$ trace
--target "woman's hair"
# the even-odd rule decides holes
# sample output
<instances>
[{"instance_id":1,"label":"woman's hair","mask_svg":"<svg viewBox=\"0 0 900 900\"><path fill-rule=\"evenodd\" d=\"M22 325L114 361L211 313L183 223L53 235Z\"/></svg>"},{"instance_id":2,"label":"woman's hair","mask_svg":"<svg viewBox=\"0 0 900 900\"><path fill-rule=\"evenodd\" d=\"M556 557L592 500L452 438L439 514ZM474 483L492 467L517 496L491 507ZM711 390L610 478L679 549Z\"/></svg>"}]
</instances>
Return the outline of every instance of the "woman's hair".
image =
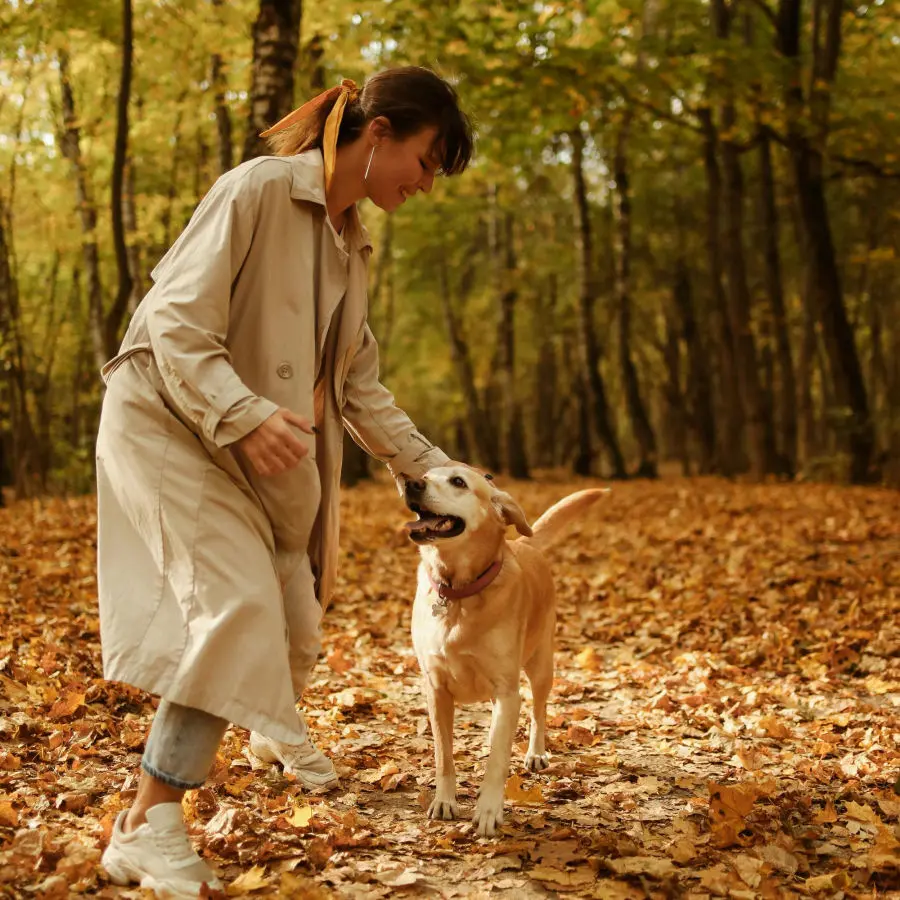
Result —
<instances>
[{"instance_id":1,"label":"woman's hair","mask_svg":"<svg viewBox=\"0 0 900 900\"><path fill-rule=\"evenodd\" d=\"M368 78L359 92L357 99L347 105L342 118L338 139L338 146L351 142L360 136L366 123L378 117L389 119L394 138L402 140L428 127L436 127L435 151L440 160L440 172L446 175L460 174L470 162L474 143L471 123L460 107L456 91L450 84L430 69L413 65L384 70ZM337 94L334 100L320 108L318 113L268 137L267 141L274 155L291 156L321 146L326 119L337 99Z\"/></svg>"}]
</instances>

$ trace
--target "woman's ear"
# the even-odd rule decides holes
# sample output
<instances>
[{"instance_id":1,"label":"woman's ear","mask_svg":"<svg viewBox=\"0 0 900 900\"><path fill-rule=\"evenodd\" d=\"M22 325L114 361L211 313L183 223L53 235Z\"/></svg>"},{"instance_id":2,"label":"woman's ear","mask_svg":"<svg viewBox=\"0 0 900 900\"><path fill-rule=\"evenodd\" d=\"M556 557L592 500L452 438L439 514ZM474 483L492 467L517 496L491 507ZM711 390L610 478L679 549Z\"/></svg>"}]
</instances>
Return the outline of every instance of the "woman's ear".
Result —
<instances>
[{"instance_id":1,"label":"woman's ear","mask_svg":"<svg viewBox=\"0 0 900 900\"><path fill-rule=\"evenodd\" d=\"M371 120L367 126L373 142L376 146L392 135L392 130L390 122L388 118L384 116L378 116Z\"/></svg>"},{"instance_id":2,"label":"woman's ear","mask_svg":"<svg viewBox=\"0 0 900 900\"><path fill-rule=\"evenodd\" d=\"M527 537L532 537L532 530L523 511L513 498L507 493L498 490L492 498L492 502L500 517L506 525L514 525L520 534Z\"/></svg>"}]
</instances>

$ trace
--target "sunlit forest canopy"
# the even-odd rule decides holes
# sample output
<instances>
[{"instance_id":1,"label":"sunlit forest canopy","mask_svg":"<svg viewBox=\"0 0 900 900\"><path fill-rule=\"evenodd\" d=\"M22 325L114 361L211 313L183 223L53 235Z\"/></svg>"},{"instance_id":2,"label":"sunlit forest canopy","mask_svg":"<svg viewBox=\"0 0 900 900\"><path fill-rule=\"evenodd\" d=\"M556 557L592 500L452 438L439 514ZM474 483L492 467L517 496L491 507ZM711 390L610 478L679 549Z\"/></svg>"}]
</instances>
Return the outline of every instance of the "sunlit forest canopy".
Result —
<instances>
[{"instance_id":1,"label":"sunlit forest canopy","mask_svg":"<svg viewBox=\"0 0 900 900\"><path fill-rule=\"evenodd\" d=\"M396 64L427 64L453 80L479 132L475 164L461 177L441 180L390 218L367 202L361 209L376 246L370 264L370 321L381 345L383 378L420 428L451 454L520 476L548 467L608 476L677 472L896 481L900 442L900 368L898 90L899 11L884 0L858 5L833 0L596 0L545 2L219 0L6 2L0 5L0 475L17 495L90 489L101 384L98 367L114 354L132 311L150 285L150 272L220 173L265 151L257 133L324 87Z\"/></svg>"}]
</instances>

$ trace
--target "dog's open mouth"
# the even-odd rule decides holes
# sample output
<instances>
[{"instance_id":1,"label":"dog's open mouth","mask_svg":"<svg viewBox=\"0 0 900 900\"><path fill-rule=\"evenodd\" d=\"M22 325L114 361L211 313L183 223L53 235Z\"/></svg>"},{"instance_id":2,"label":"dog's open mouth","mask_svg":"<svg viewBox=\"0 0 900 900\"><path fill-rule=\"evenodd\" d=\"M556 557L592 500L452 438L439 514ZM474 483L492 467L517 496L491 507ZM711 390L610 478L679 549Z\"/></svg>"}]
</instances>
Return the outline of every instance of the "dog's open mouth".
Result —
<instances>
[{"instance_id":1,"label":"dog's open mouth","mask_svg":"<svg viewBox=\"0 0 900 900\"><path fill-rule=\"evenodd\" d=\"M457 516L439 514L419 507L415 504L410 504L411 510L417 514L417 519L411 522L407 522L405 526L411 539L419 543L457 536L465 530L465 521Z\"/></svg>"}]
</instances>

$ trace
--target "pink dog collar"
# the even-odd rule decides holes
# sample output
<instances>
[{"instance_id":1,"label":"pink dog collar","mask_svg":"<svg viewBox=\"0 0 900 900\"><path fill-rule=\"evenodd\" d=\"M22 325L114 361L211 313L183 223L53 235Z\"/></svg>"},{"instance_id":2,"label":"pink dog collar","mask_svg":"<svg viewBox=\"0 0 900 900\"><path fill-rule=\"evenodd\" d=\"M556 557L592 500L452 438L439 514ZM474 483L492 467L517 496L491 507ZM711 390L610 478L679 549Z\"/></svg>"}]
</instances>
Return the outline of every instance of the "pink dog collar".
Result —
<instances>
[{"instance_id":1,"label":"pink dog collar","mask_svg":"<svg viewBox=\"0 0 900 900\"><path fill-rule=\"evenodd\" d=\"M468 598L481 592L493 582L502 568L502 560L497 560L472 582L460 588L455 588L435 581L429 573L428 577L432 588L436 591L441 602L434 605L440 607L446 607L448 601Z\"/></svg>"}]
</instances>

